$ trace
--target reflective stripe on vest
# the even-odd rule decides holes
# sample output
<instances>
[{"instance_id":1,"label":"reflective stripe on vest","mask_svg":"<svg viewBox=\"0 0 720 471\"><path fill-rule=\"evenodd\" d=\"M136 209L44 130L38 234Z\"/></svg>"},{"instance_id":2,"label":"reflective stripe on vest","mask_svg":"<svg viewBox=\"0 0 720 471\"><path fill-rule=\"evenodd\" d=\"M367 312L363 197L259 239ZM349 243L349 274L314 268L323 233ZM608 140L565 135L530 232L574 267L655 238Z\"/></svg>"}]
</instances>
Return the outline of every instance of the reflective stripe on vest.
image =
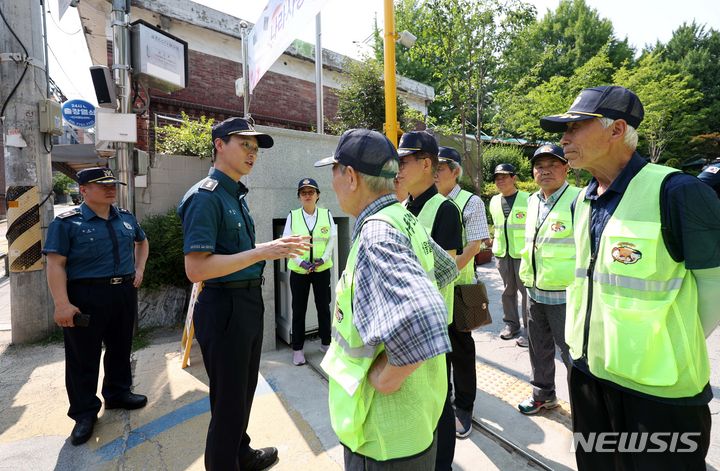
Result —
<instances>
[{"instance_id":1,"label":"reflective stripe on vest","mask_svg":"<svg viewBox=\"0 0 720 471\"><path fill-rule=\"evenodd\" d=\"M459 209L460 212L463 230L463 248L467 247L467 231L465 226L464 211L471 197L474 196L473 193L461 189L453 200ZM455 281L455 285L469 284L473 284L475 280L475 267L474 260L471 259L460 272L460 277Z\"/></svg>"},{"instance_id":2,"label":"reflective stripe on vest","mask_svg":"<svg viewBox=\"0 0 720 471\"><path fill-rule=\"evenodd\" d=\"M432 234L433 226L439 209L442 203L446 201L453 201L438 193L437 193L426 202L417 217L420 222L427 232L427 234ZM443 296L448 312L448 324L452 323L453 318L454 300L454 289L455 283L450 283L439 290ZM462 214L459 219L462 221ZM458 207L453 203L456 208Z\"/></svg>"},{"instance_id":3,"label":"reflective stripe on vest","mask_svg":"<svg viewBox=\"0 0 720 471\"><path fill-rule=\"evenodd\" d=\"M562 291L573 282L575 270L575 250L571 209L571 205L580 191L577 187L567 186L538 227L538 220L541 203L537 192L530 196L529 200L525 234L525 245L521 251L520 278L525 286L532 287L547 291Z\"/></svg>"},{"instance_id":4,"label":"reflective stripe on vest","mask_svg":"<svg viewBox=\"0 0 720 471\"><path fill-rule=\"evenodd\" d=\"M494 195L490 202L489 207L494 226L493 253L496 257L504 257L508 252L511 258L520 259L520 252L524 245L525 237L525 226L529 193L522 191L518 191L512 206L508 219L506 220L502 207L502 194Z\"/></svg>"},{"instance_id":5,"label":"reflective stripe on vest","mask_svg":"<svg viewBox=\"0 0 720 471\"><path fill-rule=\"evenodd\" d=\"M575 227L588 229L576 230L574 239L577 247L576 278L567 291L566 339L573 359L584 358L593 375L631 389L654 396L670 398L692 397L702 391L709 379L709 366L704 333L698 314L698 295L694 278L681 262L675 262L667 250L662 236L660 196L664 179L676 170L648 163L634 176L602 233L597 250L594 269L590 265L590 203L585 198L585 190L579 194L575 210Z\"/></svg>"},{"instance_id":6,"label":"reflective stripe on vest","mask_svg":"<svg viewBox=\"0 0 720 471\"><path fill-rule=\"evenodd\" d=\"M329 404L331 424L341 443L355 452L379 461L412 456L426 450L432 442L433 434L442 411L447 391L445 355L439 355L423 362L403 383L399 390L390 394L378 394L366 378L375 358L384 350L384 345L365 346L353 322L353 293L354 273L359 243L355 240L349 254L346 267L340 278L336 289L337 299L333 322L333 341L320 366L329 374ZM412 249L426 273L432 274L434 270L434 257L428 241L429 237L415 218L398 203L382 209L365 221L380 220L387 222L410 239Z\"/></svg>"},{"instance_id":7,"label":"reflective stripe on vest","mask_svg":"<svg viewBox=\"0 0 720 471\"><path fill-rule=\"evenodd\" d=\"M293 235L310 235L312 246L312 259L322 258L331 235L332 225L328 209L318 207L315 225L311 230L308 228L303 214L303 208L299 208L291 211L291 231ZM288 268L296 273L307 274L309 271L301 267L294 257L288 260ZM324 260L322 265L315 269L315 272L321 272L326 270L333 266L332 257L328 260ZM311 251L305 251L301 256L302 260L312 263L311 256Z\"/></svg>"}]
</instances>

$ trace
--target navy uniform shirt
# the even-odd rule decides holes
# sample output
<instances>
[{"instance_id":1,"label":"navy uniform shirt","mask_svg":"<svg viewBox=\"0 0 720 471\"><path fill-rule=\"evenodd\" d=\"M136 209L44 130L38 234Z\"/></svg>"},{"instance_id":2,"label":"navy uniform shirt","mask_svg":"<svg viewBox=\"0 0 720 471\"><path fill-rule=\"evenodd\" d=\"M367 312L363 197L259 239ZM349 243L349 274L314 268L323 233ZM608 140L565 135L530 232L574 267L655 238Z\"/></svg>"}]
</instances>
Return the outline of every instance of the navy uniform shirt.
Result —
<instances>
[{"instance_id":1,"label":"navy uniform shirt","mask_svg":"<svg viewBox=\"0 0 720 471\"><path fill-rule=\"evenodd\" d=\"M695 177L678 172L667 177L661 190L660 204L663 239L670 255L676 262L684 262L686 269L693 270L720 267L720 206L710 188L700 184ZM590 236L591 250L598 246L604 228L620 202L631 180L648 162L635 152L629 162L602 195L597 195L598 183L594 177L588 184L585 198L591 202ZM681 405L705 405L712 399L712 392L709 384L695 397L674 399L654 397L599 379L607 384L630 393L666 403ZM588 366L585 362L574 360L575 366L590 375ZM573 201L573 213L575 205Z\"/></svg>"},{"instance_id":2,"label":"navy uniform shirt","mask_svg":"<svg viewBox=\"0 0 720 471\"><path fill-rule=\"evenodd\" d=\"M80 207L58 215L49 226L43 251L44 254L54 253L67 257L66 272L68 281L89 278L102 278L135 274L134 243L145 240L146 236L136 219L129 211L111 206L109 216L106 220L96 215L84 202Z\"/></svg>"},{"instance_id":3,"label":"navy uniform shirt","mask_svg":"<svg viewBox=\"0 0 720 471\"><path fill-rule=\"evenodd\" d=\"M720 197L720 161L711 164L704 168L702 172L698 175L698 179L709 185L709 186L715 190L716 194Z\"/></svg>"},{"instance_id":4,"label":"navy uniform shirt","mask_svg":"<svg viewBox=\"0 0 720 471\"><path fill-rule=\"evenodd\" d=\"M248 190L243 183L234 181L227 175L214 167L210 169L208 178L202 180L189 189L179 204L177 212L182 221L184 236L184 253L199 252L209 252L215 254L234 254L255 248L255 232L254 223L245 200ZM258 279L262 276L265 262L260 261L240 271L206 281L222 282Z\"/></svg>"}]
</instances>

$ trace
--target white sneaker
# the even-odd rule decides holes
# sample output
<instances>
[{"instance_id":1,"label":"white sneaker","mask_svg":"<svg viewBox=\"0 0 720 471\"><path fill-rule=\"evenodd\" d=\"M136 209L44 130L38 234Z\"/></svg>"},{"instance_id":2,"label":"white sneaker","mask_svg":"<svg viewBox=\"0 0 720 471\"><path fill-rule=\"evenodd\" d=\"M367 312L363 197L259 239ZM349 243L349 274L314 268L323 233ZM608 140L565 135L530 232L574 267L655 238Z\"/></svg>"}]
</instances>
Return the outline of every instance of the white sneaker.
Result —
<instances>
[{"instance_id":1,"label":"white sneaker","mask_svg":"<svg viewBox=\"0 0 720 471\"><path fill-rule=\"evenodd\" d=\"M321 344L320 349L320 350L322 353L326 353L329 349L329 345L325 345Z\"/></svg>"},{"instance_id":2,"label":"white sneaker","mask_svg":"<svg viewBox=\"0 0 720 471\"><path fill-rule=\"evenodd\" d=\"M293 351L293 355L292 360L294 365L298 366L303 365L306 363L303 350L299 350L297 351Z\"/></svg>"}]
</instances>

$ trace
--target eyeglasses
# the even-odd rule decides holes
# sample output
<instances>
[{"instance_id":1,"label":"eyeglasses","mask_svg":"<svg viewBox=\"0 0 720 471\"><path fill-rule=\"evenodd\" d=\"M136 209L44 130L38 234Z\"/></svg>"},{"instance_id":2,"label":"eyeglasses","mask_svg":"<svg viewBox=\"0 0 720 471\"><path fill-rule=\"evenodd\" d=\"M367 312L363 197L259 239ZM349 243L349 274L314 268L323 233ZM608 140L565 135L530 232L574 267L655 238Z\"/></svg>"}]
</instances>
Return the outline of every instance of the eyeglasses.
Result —
<instances>
[{"instance_id":1,"label":"eyeglasses","mask_svg":"<svg viewBox=\"0 0 720 471\"><path fill-rule=\"evenodd\" d=\"M418 161L423 159L427 157L421 157L409 156L402 159L400 159L398 168L399 170L403 169L406 165L412 161ZM409 160L411 158L414 160Z\"/></svg>"},{"instance_id":2,"label":"eyeglasses","mask_svg":"<svg viewBox=\"0 0 720 471\"><path fill-rule=\"evenodd\" d=\"M240 139L239 144L242 147L249 153L256 154L256 156L259 150L259 146L250 142L249 141L238 138L239 139Z\"/></svg>"},{"instance_id":3,"label":"eyeglasses","mask_svg":"<svg viewBox=\"0 0 720 471\"><path fill-rule=\"evenodd\" d=\"M303 191L300 191L300 195L303 196L312 196L316 194L316 191L314 190L307 190Z\"/></svg>"},{"instance_id":4,"label":"eyeglasses","mask_svg":"<svg viewBox=\"0 0 720 471\"><path fill-rule=\"evenodd\" d=\"M251 144L250 142L246 141L241 141L240 145L247 151L250 153L257 154L259 150L259 149L258 145Z\"/></svg>"}]
</instances>

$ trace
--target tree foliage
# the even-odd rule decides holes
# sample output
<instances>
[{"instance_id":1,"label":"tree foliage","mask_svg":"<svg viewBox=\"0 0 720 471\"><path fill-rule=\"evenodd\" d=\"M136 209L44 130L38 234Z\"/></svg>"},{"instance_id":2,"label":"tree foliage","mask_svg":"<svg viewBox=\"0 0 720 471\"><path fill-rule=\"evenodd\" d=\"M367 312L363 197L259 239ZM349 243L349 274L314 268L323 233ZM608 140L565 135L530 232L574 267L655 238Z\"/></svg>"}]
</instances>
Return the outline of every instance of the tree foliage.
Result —
<instances>
[{"instance_id":1,"label":"tree foliage","mask_svg":"<svg viewBox=\"0 0 720 471\"><path fill-rule=\"evenodd\" d=\"M156 128L157 144L157 151L161 153L173 155L184 155L197 156L202 159L211 157L213 148L211 133L214 119L201 116L199 120L195 120L188 116L186 113L182 112L182 122L179 126L167 125Z\"/></svg>"},{"instance_id":2,"label":"tree foliage","mask_svg":"<svg viewBox=\"0 0 720 471\"><path fill-rule=\"evenodd\" d=\"M385 92L383 74L383 64L374 58L367 58L363 61L355 61L349 60L345 65L346 73L342 86L338 91L338 111L334 122L328 124L333 133L340 134L346 130L354 128L365 128L383 132L385 120ZM398 95L397 100L397 115L402 129L414 128L413 121L418 120L422 121L422 114L410 109L404 101Z\"/></svg>"}]
</instances>

